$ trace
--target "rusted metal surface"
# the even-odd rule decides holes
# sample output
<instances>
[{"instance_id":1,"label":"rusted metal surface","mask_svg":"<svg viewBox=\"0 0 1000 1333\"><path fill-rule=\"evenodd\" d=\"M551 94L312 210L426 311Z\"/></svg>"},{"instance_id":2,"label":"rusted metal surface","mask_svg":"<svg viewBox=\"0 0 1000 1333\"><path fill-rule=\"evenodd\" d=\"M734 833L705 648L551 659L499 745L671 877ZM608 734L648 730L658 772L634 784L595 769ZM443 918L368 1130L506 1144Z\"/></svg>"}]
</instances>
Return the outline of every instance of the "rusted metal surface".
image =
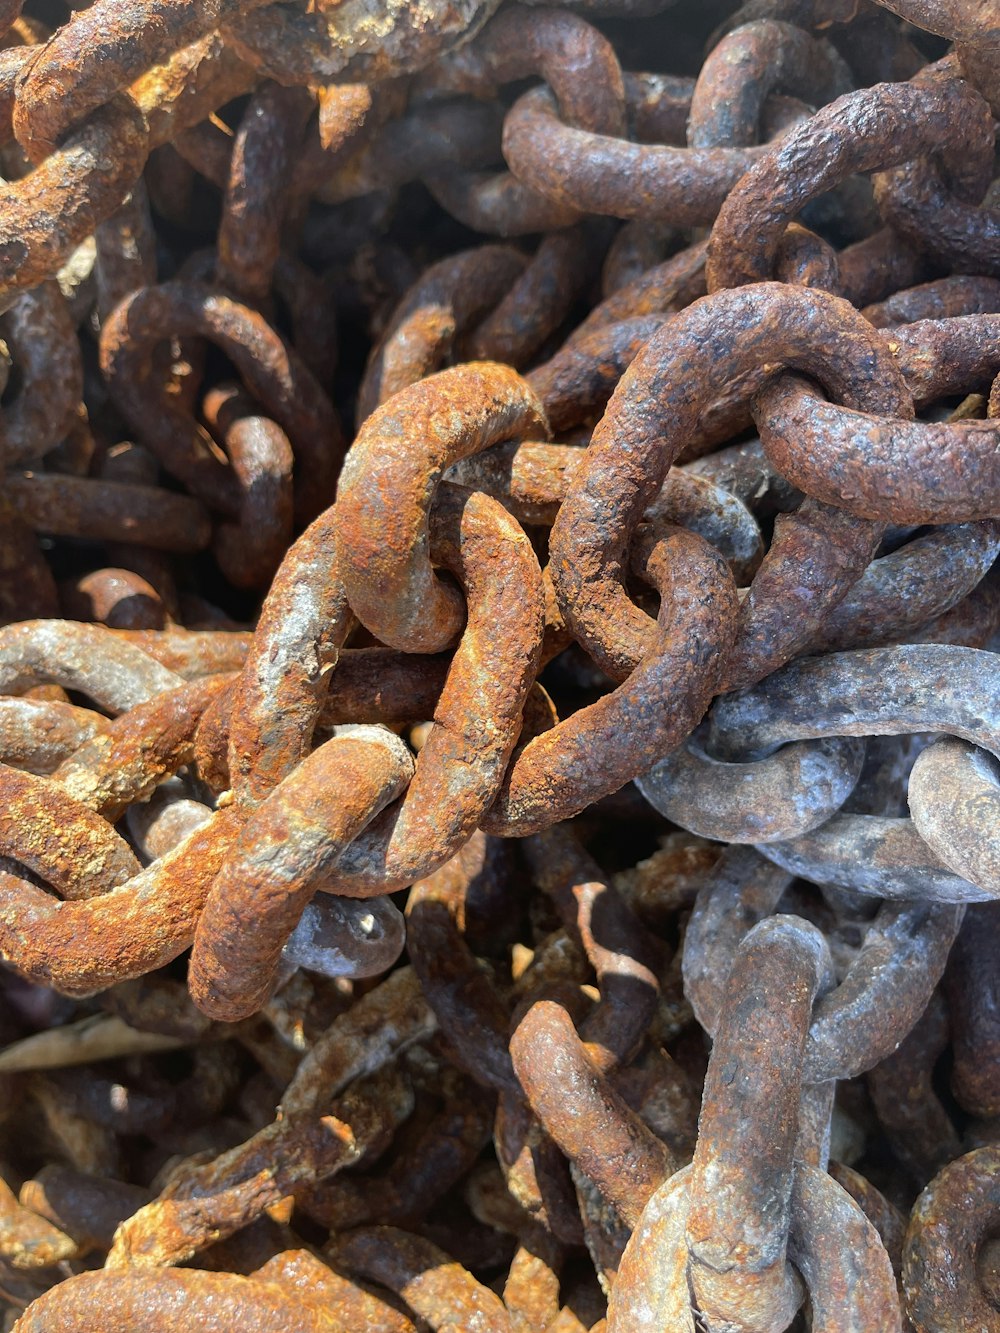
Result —
<instances>
[{"instance_id":1,"label":"rusted metal surface","mask_svg":"<svg viewBox=\"0 0 1000 1333\"><path fill-rule=\"evenodd\" d=\"M228 859L211 891L199 921L190 974L191 992L199 1006L213 1017L230 1021L257 1012L272 991L281 951L316 888L350 842L405 786L414 771L409 751L390 733L349 727L312 753L259 807L247 826L246 851ZM372 917L371 942L380 954L372 971L379 972L394 959L393 940L386 940L387 924ZM344 970L364 974L364 963L345 954ZM355 947L364 949L364 935L359 926ZM403 941L396 932L396 953Z\"/></svg>"},{"instance_id":2,"label":"rusted metal surface","mask_svg":"<svg viewBox=\"0 0 1000 1333\"><path fill-rule=\"evenodd\" d=\"M1000 1319L995 1163L1000 1070L995 971L1000 889L1000 286L995 129L1000 18L994 1L572 0L562 6L499 0L285 1L26 1L0 7L0 1255L4 1329L168 1329L183 1319L218 1328L526 1333L872 1333L993 1329Z\"/></svg>"},{"instance_id":3,"label":"rusted metal surface","mask_svg":"<svg viewBox=\"0 0 1000 1333\"><path fill-rule=\"evenodd\" d=\"M958 1158L943 1169L920 1195L910 1219L903 1255L903 1283L912 1320L917 1330L939 1329L944 1332L964 1327L988 1327L995 1319L995 1308L977 1273L974 1257L996 1218L997 1148L984 1147Z\"/></svg>"},{"instance_id":4,"label":"rusted metal surface","mask_svg":"<svg viewBox=\"0 0 1000 1333\"><path fill-rule=\"evenodd\" d=\"M768 357L796 363L851 395L871 395L883 410L908 412L906 391L885 346L849 306L819 292L764 284L720 293L690 307L653 337L623 376L591 441L586 460L553 525L551 547L552 577L560 603L572 629L600 664L619 678L643 655L650 621L625 594L618 572L628 539L716 387ZM872 529L852 523L854 583L871 557ZM794 596L803 576L801 553L797 549L784 570L781 593ZM841 553L826 540L821 557L833 564ZM772 671L779 632L775 625L768 639ZM777 542L757 579L778 561ZM814 577L830 590L830 574L817 568ZM628 455L622 453L619 441L625 431L631 436ZM818 616L817 597L810 590L811 613ZM750 616L743 635L751 638L755 627Z\"/></svg>"}]
</instances>

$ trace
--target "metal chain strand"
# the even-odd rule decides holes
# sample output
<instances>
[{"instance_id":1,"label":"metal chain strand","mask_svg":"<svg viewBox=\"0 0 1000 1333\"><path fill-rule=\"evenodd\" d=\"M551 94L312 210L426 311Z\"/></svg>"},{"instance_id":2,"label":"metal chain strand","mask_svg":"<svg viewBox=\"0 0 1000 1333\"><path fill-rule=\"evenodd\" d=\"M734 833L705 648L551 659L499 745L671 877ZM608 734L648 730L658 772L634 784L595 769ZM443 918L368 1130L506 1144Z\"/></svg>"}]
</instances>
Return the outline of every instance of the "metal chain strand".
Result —
<instances>
[{"instance_id":1,"label":"metal chain strand","mask_svg":"<svg viewBox=\"0 0 1000 1333\"><path fill-rule=\"evenodd\" d=\"M996 953L1000 929L1000 264L996 143L1000 13L994 0L568 0L253 0L21 0L0 7L0 1144L0 1321L5 1329L172 1329L183 1314L212 1328L530 1333L954 1333L1000 1327L1000 1258L994 1190L1000 1094Z\"/></svg>"}]
</instances>

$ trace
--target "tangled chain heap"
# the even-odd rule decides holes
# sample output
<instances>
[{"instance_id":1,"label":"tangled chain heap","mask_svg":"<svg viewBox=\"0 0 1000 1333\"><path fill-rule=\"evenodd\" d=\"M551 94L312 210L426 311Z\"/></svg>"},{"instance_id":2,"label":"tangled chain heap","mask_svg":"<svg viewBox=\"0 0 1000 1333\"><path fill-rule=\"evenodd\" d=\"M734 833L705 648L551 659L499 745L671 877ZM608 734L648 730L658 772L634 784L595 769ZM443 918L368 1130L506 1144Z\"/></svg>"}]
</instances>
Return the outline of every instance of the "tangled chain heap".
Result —
<instances>
[{"instance_id":1,"label":"tangled chain heap","mask_svg":"<svg viewBox=\"0 0 1000 1333\"><path fill-rule=\"evenodd\" d=\"M65 0L0 0L0 389L0 1291L18 1333L251 1328L257 1333L595 1333L956 1333L1000 1328L1000 565L1000 3L968 0L569 0L564 9L498 0Z\"/></svg>"}]
</instances>

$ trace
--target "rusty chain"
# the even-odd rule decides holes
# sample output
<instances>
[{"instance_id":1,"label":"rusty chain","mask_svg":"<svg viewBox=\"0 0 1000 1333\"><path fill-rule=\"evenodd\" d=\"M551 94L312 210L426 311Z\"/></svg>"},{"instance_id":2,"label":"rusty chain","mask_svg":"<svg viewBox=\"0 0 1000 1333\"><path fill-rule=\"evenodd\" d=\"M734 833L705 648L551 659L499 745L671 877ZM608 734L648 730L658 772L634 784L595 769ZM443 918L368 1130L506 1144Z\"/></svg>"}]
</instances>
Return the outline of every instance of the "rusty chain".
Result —
<instances>
[{"instance_id":1,"label":"rusty chain","mask_svg":"<svg viewBox=\"0 0 1000 1333\"><path fill-rule=\"evenodd\" d=\"M417 0L13 0L0 4L0 989L0 1294L5 1330L38 1330L220 1328L527 1333L959 1333L1000 1330L1000 1011L1000 196L996 149L1000 12L995 0Z\"/></svg>"}]
</instances>

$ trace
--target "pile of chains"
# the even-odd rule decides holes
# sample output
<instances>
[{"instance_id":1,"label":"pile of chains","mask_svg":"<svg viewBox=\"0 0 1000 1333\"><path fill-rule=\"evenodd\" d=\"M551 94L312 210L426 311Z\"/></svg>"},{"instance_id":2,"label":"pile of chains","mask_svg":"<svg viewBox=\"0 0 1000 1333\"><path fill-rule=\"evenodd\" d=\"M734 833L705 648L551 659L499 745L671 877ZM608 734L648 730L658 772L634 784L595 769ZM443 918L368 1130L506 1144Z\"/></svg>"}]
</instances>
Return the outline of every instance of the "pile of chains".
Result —
<instances>
[{"instance_id":1,"label":"pile of chains","mask_svg":"<svg viewBox=\"0 0 1000 1333\"><path fill-rule=\"evenodd\" d=\"M1000 1328L1000 373L1000 2L977 0L572 0L563 7L481 0L0 0L0 1287L6 1328L25 1333L248 1328L257 1333L892 1333L996 1333Z\"/></svg>"}]
</instances>

